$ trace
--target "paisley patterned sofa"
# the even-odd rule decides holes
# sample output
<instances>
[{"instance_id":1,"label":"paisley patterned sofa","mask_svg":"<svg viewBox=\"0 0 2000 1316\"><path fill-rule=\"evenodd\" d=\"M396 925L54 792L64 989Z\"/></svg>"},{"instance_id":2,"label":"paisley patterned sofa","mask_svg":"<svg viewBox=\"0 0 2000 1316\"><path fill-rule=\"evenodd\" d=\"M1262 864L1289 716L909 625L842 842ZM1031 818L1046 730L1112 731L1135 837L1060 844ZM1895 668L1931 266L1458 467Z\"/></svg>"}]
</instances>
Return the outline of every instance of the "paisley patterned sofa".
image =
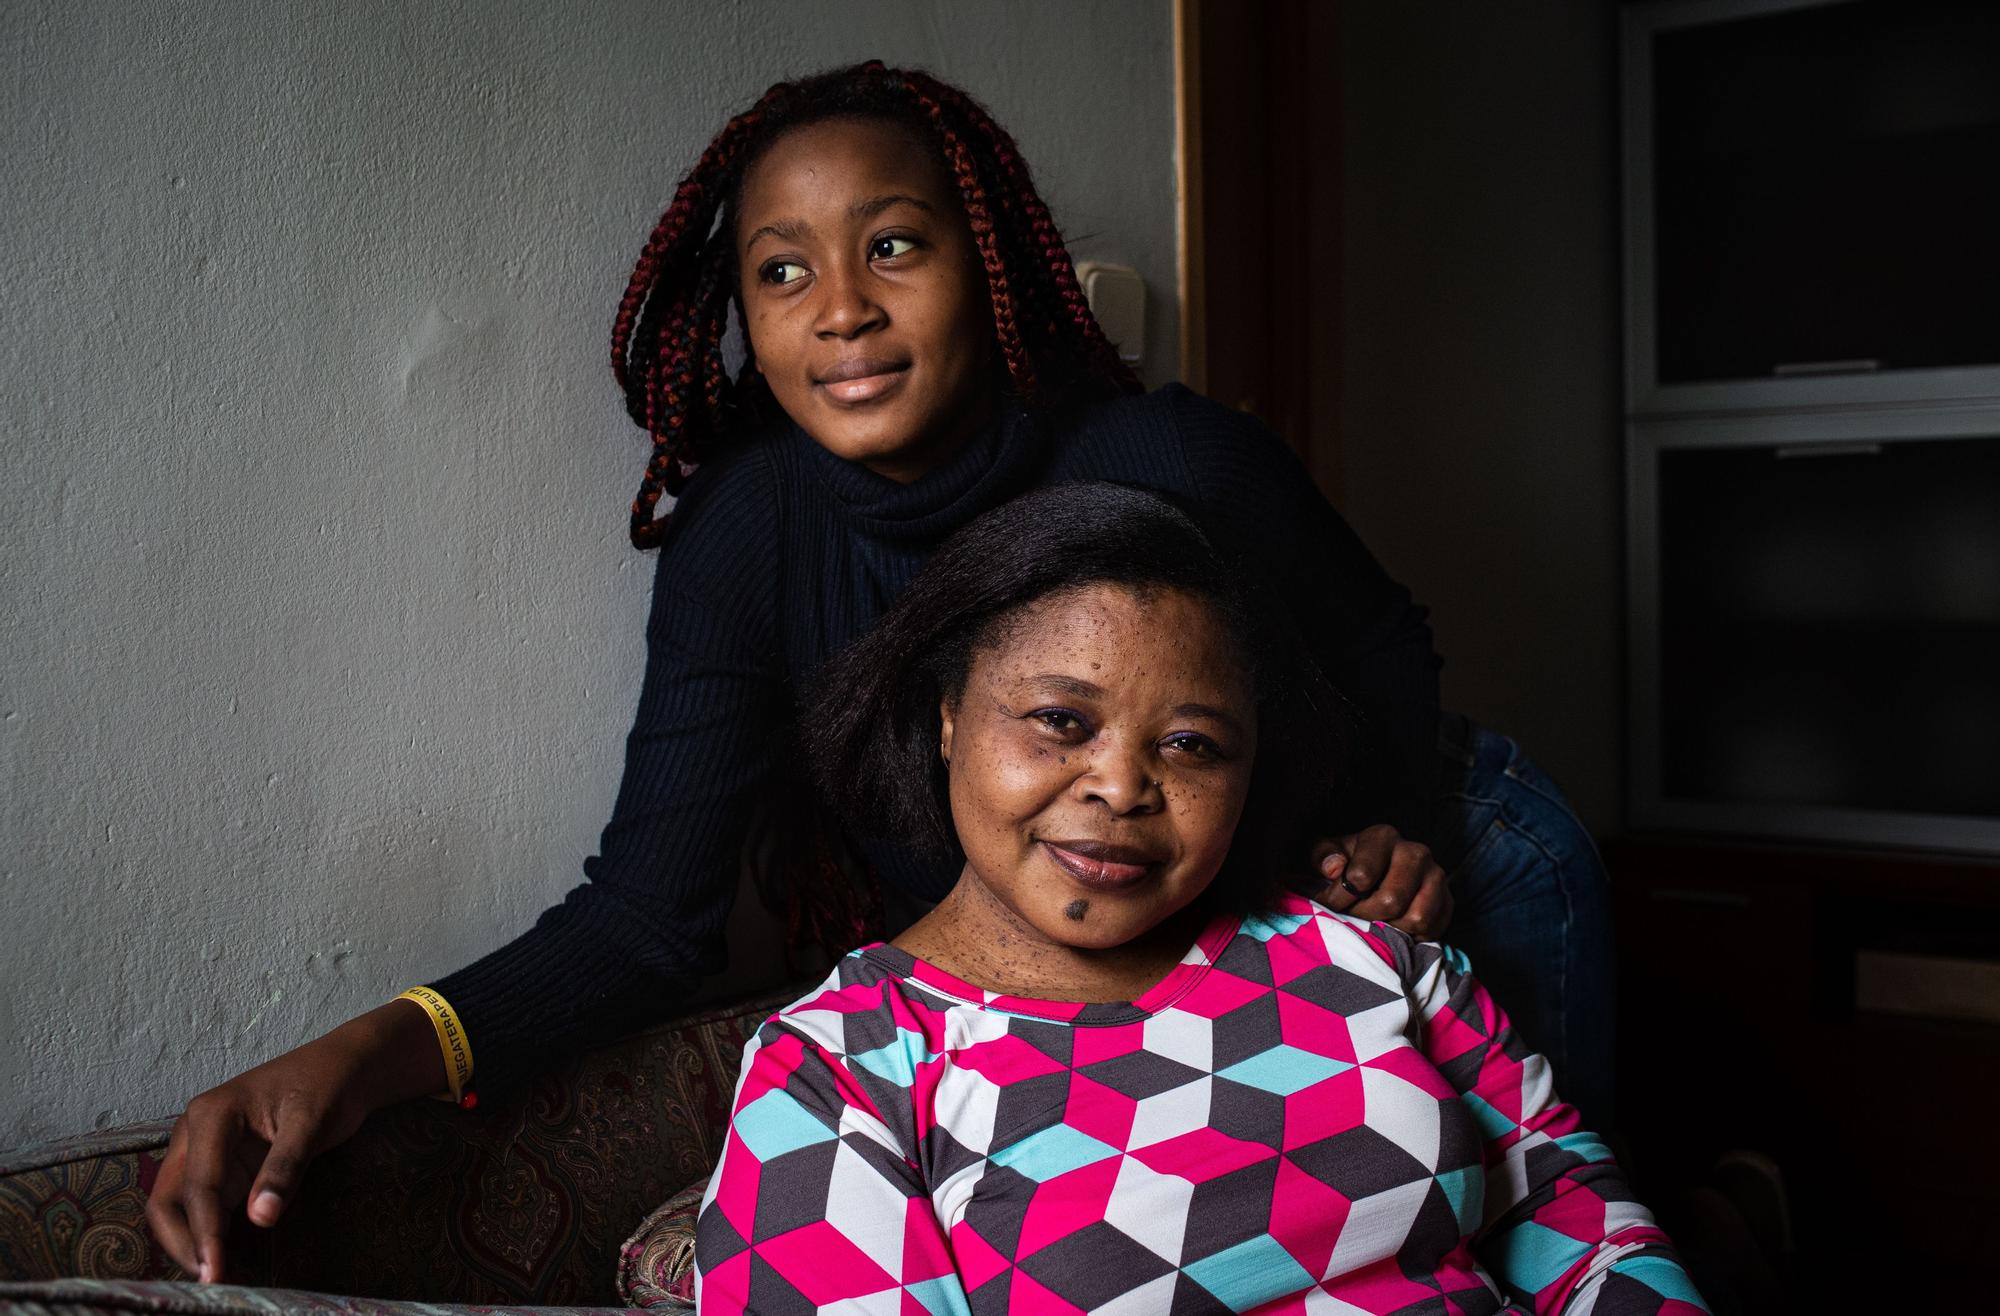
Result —
<instances>
[{"instance_id":1,"label":"paisley patterned sofa","mask_svg":"<svg viewBox=\"0 0 2000 1316\"><path fill-rule=\"evenodd\" d=\"M705 1176L717 1152L745 1038L795 993L783 993L719 1008L620 1039L546 1072L530 1085L467 1114L443 1103L420 1102L378 1114L347 1144L315 1162L301 1197L271 1232L244 1226L231 1248L234 1285L195 1286L151 1243L142 1210L163 1153L170 1124L162 1121L0 1154L0 1309L30 1313L107 1311L197 1313L263 1312L424 1313L585 1310L629 1300L657 1309L689 1309L648 1279L666 1266L657 1233L648 1254L621 1256L621 1245L663 1201Z\"/></svg>"}]
</instances>

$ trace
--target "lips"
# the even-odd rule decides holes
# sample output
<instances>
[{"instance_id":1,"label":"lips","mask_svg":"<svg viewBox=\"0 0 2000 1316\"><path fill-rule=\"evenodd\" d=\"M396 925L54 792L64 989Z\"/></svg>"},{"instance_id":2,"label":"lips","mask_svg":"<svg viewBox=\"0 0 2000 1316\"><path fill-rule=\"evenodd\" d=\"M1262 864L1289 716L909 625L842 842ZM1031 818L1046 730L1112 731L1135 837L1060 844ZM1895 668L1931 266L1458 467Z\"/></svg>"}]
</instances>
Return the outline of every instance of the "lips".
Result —
<instances>
[{"instance_id":1,"label":"lips","mask_svg":"<svg viewBox=\"0 0 2000 1316\"><path fill-rule=\"evenodd\" d=\"M1079 839L1057 841L1043 840L1042 844L1054 861L1080 883L1099 890L1116 890L1136 884L1155 871L1164 860L1164 856L1134 847L1116 845L1096 840Z\"/></svg>"},{"instance_id":2,"label":"lips","mask_svg":"<svg viewBox=\"0 0 2000 1316\"><path fill-rule=\"evenodd\" d=\"M898 385L909 368L908 360L877 356L848 358L814 373L813 382L835 400L841 402L864 402L879 396Z\"/></svg>"}]
</instances>

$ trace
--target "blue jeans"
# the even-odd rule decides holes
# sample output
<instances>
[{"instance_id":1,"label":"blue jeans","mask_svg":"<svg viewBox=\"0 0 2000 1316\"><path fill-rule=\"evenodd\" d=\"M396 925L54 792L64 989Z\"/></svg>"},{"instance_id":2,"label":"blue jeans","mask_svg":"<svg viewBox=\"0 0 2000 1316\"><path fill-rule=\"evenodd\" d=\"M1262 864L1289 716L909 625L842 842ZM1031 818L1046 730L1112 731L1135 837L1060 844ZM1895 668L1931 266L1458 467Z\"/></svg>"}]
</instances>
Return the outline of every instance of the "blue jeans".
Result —
<instances>
[{"instance_id":1,"label":"blue jeans","mask_svg":"<svg viewBox=\"0 0 2000 1316\"><path fill-rule=\"evenodd\" d=\"M1587 1128L1608 1129L1613 1119L1613 960L1607 879L1594 843L1557 786L1510 739L1448 712L1440 721L1440 751L1445 757L1433 851L1450 876L1455 912L1446 936L1469 956L1476 975L1508 1013L1518 1034L1552 1063L1558 1093L1581 1109Z\"/></svg>"}]
</instances>

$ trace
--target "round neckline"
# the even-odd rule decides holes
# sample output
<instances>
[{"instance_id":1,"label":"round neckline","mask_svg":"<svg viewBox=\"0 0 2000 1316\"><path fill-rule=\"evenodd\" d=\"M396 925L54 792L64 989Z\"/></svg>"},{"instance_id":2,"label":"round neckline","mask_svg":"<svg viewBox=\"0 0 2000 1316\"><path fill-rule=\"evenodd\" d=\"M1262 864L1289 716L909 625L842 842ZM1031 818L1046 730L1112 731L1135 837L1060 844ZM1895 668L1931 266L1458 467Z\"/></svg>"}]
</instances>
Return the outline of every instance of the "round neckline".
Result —
<instances>
[{"instance_id":1,"label":"round neckline","mask_svg":"<svg viewBox=\"0 0 2000 1316\"><path fill-rule=\"evenodd\" d=\"M842 458L827 450L794 422L793 440L804 445L810 462L840 508L866 533L884 539L937 538L956 529L983 511L999 505L1032 485L1050 444L1047 428L1036 416L1014 401L1003 401L995 416L935 467L906 484L877 473L860 462Z\"/></svg>"},{"instance_id":2,"label":"round neckline","mask_svg":"<svg viewBox=\"0 0 2000 1316\"><path fill-rule=\"evenodd\" d=\"M1240 926L1241 919L1228 913L1213 917L1178 962L1156 983L1130 1002L1087 1002L1055 1000L988 991L889 943L877 942L855 952L906 980L972 1007L1079 1026L1104 1026L1134 1022L1155 1016L1180 1001L1205 978Z\"/></svg>"}]
</instances>

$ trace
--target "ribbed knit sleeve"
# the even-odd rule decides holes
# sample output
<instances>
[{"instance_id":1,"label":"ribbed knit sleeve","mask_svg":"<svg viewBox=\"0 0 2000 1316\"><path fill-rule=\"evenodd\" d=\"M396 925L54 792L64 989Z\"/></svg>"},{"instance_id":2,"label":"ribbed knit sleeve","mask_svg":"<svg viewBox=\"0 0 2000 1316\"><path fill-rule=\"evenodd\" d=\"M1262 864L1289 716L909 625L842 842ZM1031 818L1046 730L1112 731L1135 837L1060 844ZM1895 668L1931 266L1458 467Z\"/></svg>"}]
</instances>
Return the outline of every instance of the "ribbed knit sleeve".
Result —
<instances>
[{"instance_id":1,"label":"ribbed knit sleeve","mask_svg":"<svg viewBox=\"0 0 2000 1316\"><path fill-rule=\"evenodd\" d=\"M768 470L753 449L702 467L676 506L657 564L647 641L646 667L614 812L585 871L588 879L513 942L434 984L458 1011L473 1046L478 1085L489 1088L523 1078L544 1059L645 1015L668 1013L697 978L722 967L724 926L734 894L745 829L790 714L776 625L778 502Z\"/></svg>"},{"instance_id":2,"label":"ribbed knit sleeve","mask_svg":"<svg viewBox=\"0 0 2000 1316\"><path fill-rule=\"evenodd\" d=\"M1410 838L1430 840L1439 769L1437 746L1439 664L1425 610L1384 571L1339 513L1328 503L1294 453L1260 421L1175 385L1154 394L1167 423L1177 432L1210 531L1226 551L1238 554L1292 616L1328 675L1354 707L1353 800L1338 822L1351 828L1385 821Z\"/></svg>"},{"instance_id":3,"label":"ribbed knit sleeve","mask_svg":"<svg viewBox=\"0 0 2000 1316\"><path fill-rule=\"evenodd\" d=\"M831 457L800 432L766 436L704 464L672 513L656 571L646 671L614 814L585 870L588 879L516 941L435 984L463 1018L482 1086L508 1083L599 1033L671 1012L694 982L722 967L722 936L750 814L764 793L791 722L790 674L802 679L872 623L943 537L1025 487L1071 479L1115 479L1157 489L1195 504L1225 550L1241 555L1297 618L1310 646L1361 716L1354 807L1329 826L1390 822L1410 837L1427 838L1436 774L1436 665L1424 612L1376 564L1282 443L1254 420L1174 386L1067 416L1046 434L1014 416L920 481L903 486ZM882 864L878 875L920 899L941 897L956 872L912 861Z\"/></svg>"}]
</instances>

